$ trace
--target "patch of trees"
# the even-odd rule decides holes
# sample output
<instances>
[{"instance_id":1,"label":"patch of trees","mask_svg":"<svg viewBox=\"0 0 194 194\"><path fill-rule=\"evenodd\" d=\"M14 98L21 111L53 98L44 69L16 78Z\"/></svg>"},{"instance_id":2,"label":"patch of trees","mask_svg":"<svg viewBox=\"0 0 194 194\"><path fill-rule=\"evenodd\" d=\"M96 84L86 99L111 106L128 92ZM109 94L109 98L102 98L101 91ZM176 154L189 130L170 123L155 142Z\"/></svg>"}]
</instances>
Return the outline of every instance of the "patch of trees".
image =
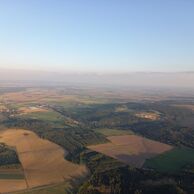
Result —
<instances>
[{"instance_id":1,"label":"patch of trees","mask_svg":"<svg viewBox=\"0 0 194 194\"><path fill-rule=\"evenodd\" d=\"M115 111L117 107L122 106L119 104L111 104L93 105L85 107L79 107L67 112L63 107L58 106L54 107L56 111L60 112L62 114L72 118L80 122L84 128L115 128L125 130L129 129L136 133L151 139L177 146L183 145L189 147L194 148L194 119L194 111L185 108L175 107L176 101L162 101L164 102L146 103L129 103L121 104L123 105L128 108L128 111L120 112ZM135 117L135 113L139 111L140 112L153 111L158 111L161 117L159 120L152 121L147 119Z\"/></svg>"},{"instance_id":2,"label":"patch of trees","mask_svg":"<svg viewBox=\"0 0 194 194\"><path fill-rule=\"evenodd\" d=\"M160 174L153 171L149 171L141 169L133 169L125 166L121 167L113 168L109 170L99 171L95 171L95 172L88 182L85 183L80 187L79 194L83 194L87 193L90 194L94 193L109 194L151 194L176 194L193 193L194 189L192 185L194 175L176 175L172 176L165 174Z\"/></svg>"},{"instance_id":3,"label":"patch of trees","mask_svg":"<svg viewBox=\"0 0 194 194\"><path fill-rule=\"evenodd\" d=\"M8 165L13 164L18 164L20 163L16 152L13 148L9 147L6 145L2 143L0 145L0 166Z\"/></svg>"},{"instance_id":4,"label":"patch of trees","mask_svg":"<svg viewBox=\"0 0 194 194\"><path fill-rule=\"evenodd\" d=\"M48 123L47 122L34 119L26 119L12 118L5 122L4 121L4 125L10 128L13 127L17 128L21 128L33 131L37 134L42 138L49 140L61 146L68 152L67 159L68 159L72 161L79 162L79 154L87 145L103 143L107 142L107 141L103 135L96 133L92 130L78 127L67 127L67 126L63 128L54 128Z\"/></svg>"}]
</instances>

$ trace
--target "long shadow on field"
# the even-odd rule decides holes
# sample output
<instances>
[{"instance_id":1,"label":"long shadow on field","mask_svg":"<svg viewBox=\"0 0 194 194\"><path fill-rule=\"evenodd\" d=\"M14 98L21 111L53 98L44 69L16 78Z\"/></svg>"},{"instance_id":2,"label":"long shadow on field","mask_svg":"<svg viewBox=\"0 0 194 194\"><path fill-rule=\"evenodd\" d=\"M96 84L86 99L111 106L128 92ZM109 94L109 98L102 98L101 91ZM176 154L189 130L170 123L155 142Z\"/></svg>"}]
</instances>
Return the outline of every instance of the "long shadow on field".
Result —
<instances>
[{"instance_id":1,"label":"long shadow on field","mask_svg":"<svg viewBox=\"0 0 194 194\"><path fill-rule=\"evenodd\" d=\"M133 167L141 168L146 160L147 159L148 159L157 155L154 153L141 153L139 154L130 154L132 155L122 154L117 155L114 157L121 161Z\"/></svg>"}]
</instances>

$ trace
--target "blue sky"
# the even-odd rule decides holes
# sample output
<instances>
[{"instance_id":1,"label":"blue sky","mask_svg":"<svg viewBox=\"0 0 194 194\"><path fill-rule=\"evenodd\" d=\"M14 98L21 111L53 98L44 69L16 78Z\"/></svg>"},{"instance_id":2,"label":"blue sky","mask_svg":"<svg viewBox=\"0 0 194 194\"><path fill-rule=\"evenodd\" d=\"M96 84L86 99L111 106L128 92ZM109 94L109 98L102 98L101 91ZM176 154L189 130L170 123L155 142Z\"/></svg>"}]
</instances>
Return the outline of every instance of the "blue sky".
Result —
<instances>
[{"instance_id":1,"label":"blue sky","mask_svg":"<svg viewBox=\"0 0 194 194\"><path fill-rule=\"evenodd\" d=\"M0 0L0 68L11 68L51 70L57 71L90 72L120 72L143 71L194 71L194 0L105 0Z\"/></svg>"}]
</instances>

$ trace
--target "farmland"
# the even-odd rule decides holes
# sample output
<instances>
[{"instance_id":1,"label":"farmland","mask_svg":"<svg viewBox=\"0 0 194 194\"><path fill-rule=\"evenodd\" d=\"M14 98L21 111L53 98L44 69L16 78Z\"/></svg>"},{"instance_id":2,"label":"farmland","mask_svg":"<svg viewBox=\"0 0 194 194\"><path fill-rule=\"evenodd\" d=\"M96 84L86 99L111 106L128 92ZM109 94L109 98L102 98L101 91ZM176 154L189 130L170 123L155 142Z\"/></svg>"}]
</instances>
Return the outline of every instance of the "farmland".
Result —
<instances>
[{"instance_id":1,"label":"farmland","mask_svg":"<svg viewBox=\"0 0 194 194\"><path fill-rule=\"evenodd\" d=\"M24 88L7 92L3 92L0 96L1 109L0 114L0 141L2 148L0 155L0 187L2 191L18 191L22 194L80 193L78 194L110 193L112 188L119 193L134 193L141 187L142 192L154 191L157 184L157 191L169 187L169 194L172 190L177 194L181 189L189 193L194 192L194 188L190 187L193 183L193 172L194 166L192 162L194 146L193 119L194 114L191 109L180 106L173 106L177 104L182 104L182 98L179 103L175 100L171 101L160 101L157 96L157 101L140 102L141 96L137 100L132 102L129 94L97 89L93 90L89 88L82 90L78 88L69 89L59 88ZM9 185L10 190L6 189Z\"/></svg>"},{"instance_id":2,"label":"farmland","mask_svg":"<svg viewBox=\"0 0 194 194\"><path fill-rule=\"evenodd\" d=\"M77 165L65 160L64 159L64 150L58 146L46 140L41 140L38 136L31 132L25 130L19 129L10 129L1 133L1 137L0 141L5 143L11 146L16 146L17 151L22 165L24 170L26 181L26 187L28 188L39 187L37 186L47 185L70 180L74 177L78 176L79 177L85 176L87 174L87 170L85 166ZM20 181L18 184L18 189L20 189ZM14 184L19 181L14 181L13 185Z\"/></svg>"},{"instance_id":3,"label":"farmland","mask_svg":"<svg viewBox=\"0 0 194 194\"><path fill-rule=\"evenodd\" d=\"M144 165L145 168L150 168L158 171L161 172L176 173L181 171L190 167L194 167L194 150L187 148L184 147L180 148L176 148L169 151L153 158L147 160Z\"/></svg>"},{"instance_id":4,"label":"farmland","mask_svg":"<svg viewBox=\"0 0 194 194\"><path fill-rule=\"evenodd\" d=\"M20 114L21 115L31 113L42 112L46 112L49 110L39 107L30 106L28 107L22 107L18 109L18 111Z\"/></svg>"},{"instance_id":5,"label":"farmland","mask_svg":"<svg viewBox=\"0 0 194 194\"><path fill-rule=\"evenodd\" d=\"M16 166L18 165L15 166L7 165L5 166L0 168L0 179L23 179L25 178L23 170L20 165Z\"/></svg>"},{"instance_id":6,"label":"farmland","mask_svg":"<svg viewBox=\"0 0 194 194\"><path fill-rule=\"evenodd\" d=\"M58 122L56 121L61 122L63 121L63 117L59 114L55 112L51 111L45 111L43 112L35 112L27 113L21 116L25 118L30 118L37 119L45 121Z\"/></svg>"},{"instance_id":7,"label":"farmland","mask_svg":"<svg viewBox=\"0 0 194 194\"><path fill-rule=\"evenodd\" d=\"M48 186L40 188L36 189L38 188L27 190L29 191L21 191L16 193L19 194L53 194L55 193L60 194L64 194L66 190L68 193L68 190L71 190L72 188L70 184L68 183L59 183L59 184Z\"/></svg>"},{"instance_id":8,"label":"farmland","mask_svg":"<svg viewBox=\"0 0 194 194\"><path fill-rule=\"evenodd\" d=\"M23 180L13 179L1 179L0 182L0 191L1 193L14 192L20 190L22 190L27 189L26 183L24 179Z\"/></svg>"},{"instance_id":9,"label":"farmland","mask_svg":"<svg viewBox=\"0 0 194 194\"><path fill-rule=\"evenodd\" d=\"M107 139L111 142L109 143L96 145L92 146L88 146L89 149L99 152L119 160L134 167L142 167L146 159L170 150L172 147L168 145L164 144L154 141L143 138L135 135L125 135L123 136L111 136Z\"/></svg>"},{"instance_id":10,"label":"farmland","mask_svg":"<svg viewBox=\"0 0 194 194\"><path fill-rule=\"evenodd\" d=\"M126 135L133 134L133 132L129 130L121 130L117 129L103 128L99 128L97 129L93 129L94 131L102 134L106 136L111 136Z\"/></svg>"}]
</instances>

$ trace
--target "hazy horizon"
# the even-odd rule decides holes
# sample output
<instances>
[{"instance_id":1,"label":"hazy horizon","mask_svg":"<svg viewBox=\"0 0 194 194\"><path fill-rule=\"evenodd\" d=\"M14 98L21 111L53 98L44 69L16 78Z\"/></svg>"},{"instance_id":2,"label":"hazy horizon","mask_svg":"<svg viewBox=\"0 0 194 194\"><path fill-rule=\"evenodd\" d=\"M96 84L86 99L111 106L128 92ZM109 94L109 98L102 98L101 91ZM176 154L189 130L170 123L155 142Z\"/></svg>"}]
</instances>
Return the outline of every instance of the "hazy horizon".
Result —
<instances>
[{"instance_id":1,"label":"hazy horizon","mask_svg":"<svg viewBox=\"0 0 194 194\"><path fill-rule=\"evenodd\" d=\"M76 85L95 86L112 87L133 88L137 87L158 88L158 89L163 88L172 88L176 89L181 88L187 88L193 91L194 87L194 72L175 72L144 72L114 73L115 74L109 73L87 73L59 72L46 71L24 70L0 69L0 82L27 82L38 83L48 85Z\"/></svg>"},{"instance_id":2,"label":"hazy horizon","mask_svg":"<svg viewBox=\"0 0 194 194\"><path fill-rule=\"evenodd\" d=\"M113 86L118 87L158 87L193 88L194 78L194 28L192 24L194 16L194 2L178 0L180 1L157 1L152 0L136 2L124 0L120 1L113 0L103 1L105 0L94 1L84 0L80 3L79 1L65 1L59 0L55 1L37 0L32 1L18 0L0 1L0 23L1 27L0 36L0 81L31 81L36 82L80 84Z\"/></svg>"}]
</instances>

